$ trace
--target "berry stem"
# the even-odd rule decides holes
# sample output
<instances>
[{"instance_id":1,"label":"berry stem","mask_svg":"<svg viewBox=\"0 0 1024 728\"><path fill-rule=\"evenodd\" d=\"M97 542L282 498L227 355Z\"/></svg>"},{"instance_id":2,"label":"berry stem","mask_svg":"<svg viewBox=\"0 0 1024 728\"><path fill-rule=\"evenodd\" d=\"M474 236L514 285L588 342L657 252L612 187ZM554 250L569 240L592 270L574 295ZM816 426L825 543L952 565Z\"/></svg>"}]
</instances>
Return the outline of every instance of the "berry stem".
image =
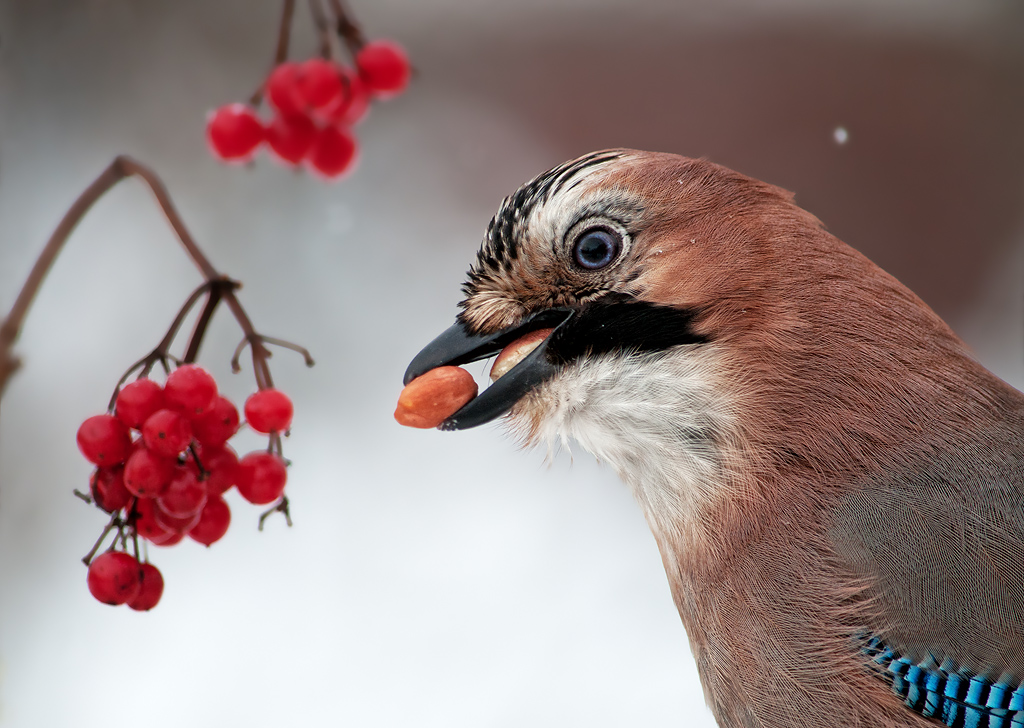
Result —
<instances>
[{"instance_id":1,"label":"berry stem","mask_svg":"<svg viewBox=\"0 0 1024 728\"><path fill-rule=\"evenodd\" d=\"M282 11L274 59L271 70L287 60L292 21L294 14L295 0L283 0ZM250 97L248 102L251 107L258 107L262 100L264 93L264 85L262 82L257 89Z\"/></svg>"},{"instance_id":2,"label":"berry stem","mask_svg":"<svg viewBox=\"0 0 1024 728\"><path fill-rule=\"evenodd\" d=\"M345 44L353 59L359 51L366 43L365 37L347 9L343 0L329 0L336 19L336 31Z\"/></svg>"},{"instance_id":3,"label":"berry stem","mask_svg":"<svg viewBox=\"0 0 1024 728\"><path fill-rule=\"evenodd\" d=\"M82 560L85 565L88 566L110 531L116 527L120 529L124 525L119 516L119 511L115 511L96 542L92 548Z\"/></svg>"},{"instance_id":4,"label":"berry stem","mask_svg":"<svg viewBox=\"0 0 1024 728\"><path fill-rule=\"evenodd\" d=\"M255 377L258 389L273 388L273 383L269 368L266 361L272 354L263 344L263 337L255 333L251 336L247 334L237 346L231 361L232 371L236 373L242 370L239 361L240 356L247 344L252 350Z\"/></svg>"},{"instance_id":5,"label":"berry stem","mask_svg":"<svg viewBox=\"0 0 1024 728\"><path fill-rule=\"evenodd\" d=\"M134 555L137 561L140 561L140 553L138 539L138 535L137 531L134 527L131 531Z\"/></svg>"},{"instance_id":6,"label":"berry stem","mask_svg":"<svg viewBox=\"0 0 1024 728\"><path fill-rule=\"evenodd\" d=\"M99 198L122 177L112 164L85 190L66 212L35 263L7 317L0 326L0 397L9 378L20 367L20 361L12 353L13 345L19 334L29 308L45 277L70 234L84 215Z\"/></svg>"},{"instance_id":7,"label":"berry stem","mask_svg":"<svg viewBox=\"0 0 1024 728\"><path fill-rule=\"evenodd\" d=\"M273 507L261 514L258 525L258 530L262 531L266 519L272 514L276 512L280 512L284 514L286 521L288 527L292 527L293 523L290 516L289 501L287 496L282 496L281 500Z\"/></svg>"},{"instance_id":8,"label":"berry stem","mask_svg":"<svg viewBox=\"0 0 1024 728\"><path fill-rule=\"evenodd\" d=\"M207 281L196 289L189 297L176 316L168 330L158 345L146 355L131 365L118 381L108 406L108 411L114 411L116 400L121 388L128 379L136 370L141 368L140 377L147 376L157 362L161 363L165 371L169 371L167 358L175 358L169 353L169 349L180 328L188 314L204 293L212 290L216 282L212 281ZM179 364L184 362L176 360Z\"/></svg>"},{"instance_id":9,"label":"berry stem","mask_svg":"<svg viewBox=\"0 0 1024 728\"><path fill-rule=\"evenodd\" d=\"M163 182L150 168L127 156L120 155L94 180L69 208L48 241L23 286L10 312L0 327L0 396L10 376L20 365L11 350L19 334L28 310L46 275L69 237L83 217L101 197L123 179L134 176L146 183L183 247L206 280L190 297L158 347L132 367L118 386L138 367L143 366L146 374L158 360L167 370L167 350L188 312L205 292L217 291L219 300L223 300L234 316L252 350L253 365L258 385L262 388L273 386L266 360L271 355L234 293L239 284L220 274L201 250L183 222ZM189 345L189 352L196 353L217 302L209 303L201 314ZM292 0L286 0L286 9L294 4ZM237 368L237 355L231 366Z\"/></svg>"},{"instance_id":10,"label":"berry stem","mask_svg":"<svg viewBox=\"0 0 1024 728\"><path fill-rule=\"evenodd\" d=\"M306 366L311 367L315 365L315 362L307 349L296 344L278 338L266 336L261 336L262 342L289 349L298 353L303 356Z\"/></svg>"},{"instance_id":11,"label":"berry stem","mask_svg":"<svg viewBox=\"0 0 1024 728\"><path fill-rule=\"evenodd\" d=\"M199 349L212 316L217 306L223 298L224 290L235 290L241 287L241 283L225 278L208 282L209 294L203 309L197 321L182 361L187 364L194 363L198 356Z\"/></svg>"},{"instance_id":12,"label":"berry stem","mask_svg":"<svg viewBox=\"0 0 1024 728\"><path fill-rule=\"evenodd\" d=\"M330 60L332 56L331 29L328 19L319 0L308 0L309 6L318 35L319 45L319 53L322 58Z\"/></svg>"}]
</instances>

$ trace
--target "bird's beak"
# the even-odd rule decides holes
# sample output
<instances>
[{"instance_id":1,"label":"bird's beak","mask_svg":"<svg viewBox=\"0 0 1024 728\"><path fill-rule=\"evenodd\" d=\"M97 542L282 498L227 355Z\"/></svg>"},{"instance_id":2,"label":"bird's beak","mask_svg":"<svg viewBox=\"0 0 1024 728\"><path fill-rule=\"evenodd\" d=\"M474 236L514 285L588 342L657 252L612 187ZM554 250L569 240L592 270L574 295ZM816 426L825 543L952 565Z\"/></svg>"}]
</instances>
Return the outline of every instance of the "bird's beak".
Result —
<instances>
[{"instance_id":1,"label":"bird's beak","mask_svg":"<svg viewBox=\"0 0 1024 728\"><path fill-rule=\"evenodd\" d=\"M555 330L521 360L486 389L439 425L439 429L448 430L468 429L489 422L506 413L530 390L557 372L558 366L548 352L548 344L562 326L572 318L573 310L565 308L552 308L536 313L519 324L490 334L480 335L469 333L464 324L456 323L432 341L414 357L404 375L405 384L433 369L442 366L455 366L487 358L501 351L505 346L534 331L550 328Z\"/></svg>"}]
</instances>

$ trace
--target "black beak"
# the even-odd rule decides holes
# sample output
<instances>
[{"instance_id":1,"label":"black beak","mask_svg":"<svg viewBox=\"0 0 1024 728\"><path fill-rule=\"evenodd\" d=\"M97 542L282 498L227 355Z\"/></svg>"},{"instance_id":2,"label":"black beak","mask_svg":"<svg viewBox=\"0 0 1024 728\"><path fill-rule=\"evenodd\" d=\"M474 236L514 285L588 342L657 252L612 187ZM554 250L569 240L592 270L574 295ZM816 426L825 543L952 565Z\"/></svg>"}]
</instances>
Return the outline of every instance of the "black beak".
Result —
<instances>
[{"instance_id":1,"label":"black beak","mask_svg":"<svg viewBox=\"0 0 1024 728\"><path fill-rule=\"evenodd\" d=\"M472 400L439 425L440 430L455 430L472 428L489 422L504 414L531 389L557 372L558 366L548 354L548 344L562 326L572 318L573 310L565 308L553 308L536 313L518 325L487 335L477 335L468 332L464 324L456 323L436 338L416 355L405 372L404 383L440 366L455 366L487 358L501 351L506 345L536 329L555 328L554 332L521 361Z\"/></svg>"}]
</instances>

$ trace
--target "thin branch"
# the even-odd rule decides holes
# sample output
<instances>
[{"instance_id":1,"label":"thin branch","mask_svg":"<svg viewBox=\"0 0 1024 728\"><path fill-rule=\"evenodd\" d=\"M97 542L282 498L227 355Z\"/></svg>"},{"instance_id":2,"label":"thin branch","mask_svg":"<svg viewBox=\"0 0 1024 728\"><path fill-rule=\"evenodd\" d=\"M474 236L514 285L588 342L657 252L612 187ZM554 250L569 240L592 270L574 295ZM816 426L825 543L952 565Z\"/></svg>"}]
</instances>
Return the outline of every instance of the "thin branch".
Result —
<instances>
[{"instance_id":1,"label":"thin branch","mask_svg":"<svg viewBox=\"0 0 1024 728\"><path fill-rule=\"evenodd\" d=\"M137 561L141 562L140 557L139 559L140 554L137 529L133 528L131 531L134 555Z\"/></svg>"},{"instance_id":2,"label":"thin branch","mask_svg":"<svg viewBox=\"0 0 1024 728\"><path fill-rule=\"evenodd\" d=\"M246 346L251 346L253 353L253 363L258 386L260 389L271 388L273 384L269 369L266 360L272 356L272 352L264 344L271 344L292 350L303 356L305 364L309 367L315 366L315 362L308 350L296 344L277 338L256 334L253 336L245 335L236 348L231 360L232 371L236 373L241 372L240 357Z\"/></svg>"},{"instance_id":3,"label":"thin branch","mask_svg":"<svg viewBox=\"0 0 1024 728\"><path fill-rule=\"evenodd\" d=\"M212 281L222 277L198 247L179 214L164 184L152 170L128 156L116 157L112 165L121 170L121 175L116 181L129 176L137 176L146 182L169 223L195 264L206 279Z\"/></svg>"},{"instance_id":4,"label":"thin branch","mask_svg":"<svg viewBox=\"0 0 1024 728\"><path fill-rule=\"evenodd\" d=\"M335 15L336 21L336 31L346 46L353 59L366 43L366 39L361 30L352 18L345 5L343 0L330 0L330 4Z\"/></svg>"},{"instance_id":5,"label":"thin branch","mask_svg":"<svg viewBox=\"0 0 1024 728\"><path fill-rule=\"evenodd\" d=\"M287 59L292 21L294 14L295 0L284 0L278 34L278 38L273 63L271 67L271 71ZM265 83L261 82L258 88L251 96L248 103L255 108L261 103L264 92Z\"/></svg>"},{"instance_id":6,"label":"thin branch","mask_svg":"<svg viewBox=\"0 0 1024 728\"><path fill-rule=\"evenodd\" d=\"M278 338L265 336L261 336L264 343L270 344L289 349L298 353L303 356L306 366L311 367L315 365L315 362L308 350L296 344Z\"/></svg>"},{"instance_id":7,"label":"thin branch","mask_svg":"<svg viewBox=\"0 0 1024 728\"><path fill-rule=\"evenodd\" d=\"M204 293L211 290L215 282L209 281L196 288L179 311L168 330L158 345L144 357L132 364L119 380L114 390L108 406L108 412L114 410L117 397L123 385L135 370L141 368L140 377L147 377L155 363L162 362L165 369L167 369L166 359L170 356L169 349L181 326L189 313Z\"/></svg>"},{"instance_id":8,"label":"thin branch","mask_svg":"<svg viewBox=\"0 0 1024 728\"><path fill-rule=\"evenodd\" d=\"M311 12L318 37L319 47L319 52L321 57L329 61L332 56L331 29L329 21L320 3L320 0L308 0L309 7Z\"/></svg>"},{"instance_id":9,"label":"thin branch","mask_svg":"<svg viewBox=\"0 0 1024 728\"><path fill-rule=\"evenodd\" d=\"M106 538L110 531L116 527L120 529L124 525L119 516L120 511L115 511L98 539L92 548L82 560L84 564L89 565L92 559ZM115 541L116 544L116 536Z\"/></svg>"},{"instance_id":10,"label":"thin branch","mask_svg":"<svg viewBox=\"0 0 1024 728\"><path fill-rule=\"evenodd\" d=\"M11 311L0 327L0 395L18 363L11 350L19 334L29 307L54 261L72 232L85 214L105 193L126 177L136 176L146 183L180 242L206 280L204 287L219 286L223 300L236 319L252 349L253 363L258 385L264 388L272 385L266 359L271 356L234 293L237 285L219 273L198 246L180 216L164 184L150 168L127 156L118 156L74 202L51 236L19 294ZM151 367L154 362L144 358L142 363ZM168 335L172 338L177 329L173 326ZM197 301L202 290L192 294ZM166 360L160 358L161 363L167 368ZM195 301L190 299L189 308Z\"/></svg>"},{"instance_id":11,"label":"thin branch","mask_svg":"<svg viewBox=\"0 0 1024 728\"><path fill-rule=\"evenodd\" d=\"M273 507L267 510L260 516L258 524L258 530L262 532L264 523L269 516L276 512L280 512L284 514L288 526L292 528L293 524L290 514L289 501L287 496L282 496L281 500Z\"/></svg>"},{"instance_id":12,"label":"thin branch","mask_svg":"<svg viewBox=\"0 0 1024 728\"><path fill-rule=\"evenodd\" d=\"M12 347L18 336L28 311L45 277L68 237L92 205L123 176L115 160L79 197L66 212L38 258L23 286L10 312L0 327L0 397L9 378L20 365L20 361L12 354Z\"/></svg>"},{"instance_id":13,"label":"thin branch","mask_svg":"<svg viewBox=\"0 0 1024 728\"><path fill-rule=\"evenodd\" d=\"M222 299L224 290L237 290L242 285L238 282L224 278L219 281L210 282L209 295L190 337L187 349L182 360L185 363L194 363L196 359L207 328L218 305Z\"/></svg>"}]
</instances>

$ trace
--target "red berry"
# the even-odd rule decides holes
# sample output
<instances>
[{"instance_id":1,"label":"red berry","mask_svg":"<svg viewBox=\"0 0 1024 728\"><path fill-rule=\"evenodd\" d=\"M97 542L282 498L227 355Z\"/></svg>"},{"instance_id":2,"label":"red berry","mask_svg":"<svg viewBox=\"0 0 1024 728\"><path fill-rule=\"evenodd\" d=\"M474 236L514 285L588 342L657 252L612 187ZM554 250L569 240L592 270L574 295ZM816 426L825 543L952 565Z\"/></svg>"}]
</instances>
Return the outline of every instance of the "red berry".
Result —
<instances>
[{"instance_id":1,"label":"red berry","mask_svg":"<svg viewBox=\"0 0 1024 728\"><path fill-rule=\"evenodd\" d=\"M106 604L117 605L125 603L133 599L138 595L141 585L141 570L139 562L127 553L111 551L95 557L88 566L87 584L90 591L96 599Z\"/></svg>"},{"instance_id":2,"label":"red berry","mask_svg":"<svg viewBox=\"0 0 1024 728\"><path fill-rule=\"evenodd\" d=\"M270 74L266 82L265 89L269 102L277 111L286 116L299 114L304 111L304 100L299 87L301 74L299 64L292 62L286 62L277 66Z\"/></svg>"},{"instance_id":3,"label":"red berry","mask_svg":"<svg viewBox=\"0 0 1024 728\"><path fill-rule=\"evenodd\" d=\"M304 158L311 147L317 135L316 126L310 118L304 115L276 116L267 129L267 140L271 149L278 158L287 163L294 165L299 163Z\"/></svg>"},{"instance_id":4,"label":"red berry","mask_svg":"<svg viewBox=\"0 0 1024 728\"><path fill-rule=\"evenodd\" d=\"M181 413L167 409L161 409L156 412L145 421L142 428L142 438L146 448L158 455L170 458L176 458L178 454L187 448L192 439L192 429L188 420Z\"/></svg>"},{"instance_id":5,"label":"red berry","mask_svg":"<svg viewBox=\"0 0 1024 728\"><path fill-rule=\"evenodd\" d=\"M340 73L340 69L330 61L320 58L312 58L301 64L298 85L301 96L307 106L314 109L324 108L333 102L343 91L343 84Z\"/></svg>"},{"instance_id":6,"label":"red berry","mask_svg":"<svg viewBox=\"0 0 1024 728\"><path fill-rule=\"evenodd\" d=\"M321 129L307 157L307 163L316 171L328 179L337 178L343 173L352 169L356 155L356 144L354 139L348 131L338 127L330 126Z\"/></svg>"},{"instance_id":7,"label":"red berry","mask_svg":"<svg viewBox=\"0 0 1024 728\"><path fill-rule=\"evenodd\" d=\"M229 528L231 516L228 504L219 496L211 496L207 501L203 509L198 522L188 533L189 537L202 544L209 546L223 537Z\"/></svg>"},{"instance_id":8,"label":"red berry","mask_svg":"<svg viewBox=\"0 0 1024 728\"><path fill-rule=\"evenodd\" d=\"M178 544L183 540L187 531L187 528L180 530L170 531L165 539L158 541L153 541L154 545L164 548L170 547ZM189 522L192 523L198 518L198 514Z\"/></svg>"},{"instance_id":9,"label":"red berry","mask_svg":"<svg viewBox=\"0 0 1024 728\"><path fill-rule=\"evenodd\" d=\"M264 139L265 132L261 121L249 107L237 103L221 107L210 115L207 126L207 138L214 156L225 161L247 161Z\"/></svg>"},{"instance_id":10,"label":"red berry","mask_svg":"<svg viewBox=\"0 0 1024 728\"><path fill-rule=\"evenodd\" d=\"M149 416L164 406L163 388L156 382L148 378L140 378L122 387L117 396L115 411L117 417L128 427L139 429Z\"/></svg>"},{"instance_id":11,"label":"red berry","mask_svg":"<svg viewBox=\"0 0 1024 728\"><path fill-rule=\"evenodd\" d=\"M215 380L207 371L196 365L187 364L179 367L170 373L164 386L165 398L167 406L180 412L187 417L191 418L201 415L214 404L217 394L217 386Z\"/></svg>"},{"instance_id":12,"label":"red berry","mask_svg":"<svg viewBox=\"0 0 1024 728\"><path fill-rule=\"evenodd\" d=\"M164 587L164 582L161 572L149 562L141 564L141 576L140 589L137 595L127 603L130 608L137 611L147 611L155 607L161 598Z\"/></svg>"},{"instance_id":13,"label":"red berry","mask_svg":"<svg viewBox=\"0 0 1024 728\"><path fill-rule=\"evenodd\" d=\"M109 467L124 462L131 450L131 441L127 427L113 415L103 414L91 417L85 420L77 431L77 443L84 456L91 462L97 465Z\"/></svg>"},{"instance_id":14,"label":"red berry","mask_svg":"<svg viewBox=\"0 0 1024 728\"><path fill-rule=\"evenodd\" d=\"M329 125L353 126L359 123L365 116L369 108L370 101L369 92L364 83L356 73L347 69L342 69L342 75L344 92L332 103L319 112L319 116Z\"/></svg>"},{"instance_id":15,"label":"red berry","mask_svg":"<svg viewBox=\"0 0 1024 728\"><path fill-rule=\"evenodd\" d=\"M210 496L221 495L232 487L237 481L239 462L235 452L228 444L221 447L210 447L202 448L199 457L203 467L207 472L205 481L203 481ZM194 466L194 462L190 460L190 464Z\"/></svg>"},{"instance_id":16,"label":"red berry","mask_svg":"<svg viewBox=\"0 0 1024 728\"><path fill-rule=\"evenodd\" d=\"M246 420L250 427L258 432L267 433L274 431L286 431L292 422L293 407L289 398L282 392L276 389L268 388L259 391L251 395L245 402L244 409Z\"/></svg>"},{"instance_id":17,"label":"red berry","mask_svg":"<svg viewBox=\"0 0 1024 728\"><path fill-rule=\"evenodd\" d=\"M108 513L112 513L126 506L133 497L125 486L123 476L125 466L119 465L111 468L100 467L94 472L90 482L90 492L94 500L99 507Z\"/></svg>"},{"instance_id":18,"label":"red berry","mask_svg":"<svg viewBox=\"0 0 1024 728\"><path fill-rule=\"evenodd\" d=\"M403 48L393 41L379 40L367 44L356 54L356 65L363 80L371 91L382 97L392 96L402 92L407 86L411 77L411 65Z\"/></svg>"},{"instance_id":19,"label":"red berry","mask_svg":"<svg viewBox=\"0 0 1024 728\"><path fill-rule=\"evenodd\" d=\"M237 487L242 496L251 503L259 505L275 502L283 493L287 478L286 466L280 457L265 451L257 451L248 454L240 460Z\"/></svg>"},{"instance_id":20,"label":"red berry","mask_svg":"<svg viewBox=\"0 0 1024 728\"><path fill-rule=\"evenodd\" d=\"M240 419L237 408L225 397L219 396L205 413L192 421L192 429L195 439L205 447L220 447L238 431Z\"/></svg>"},{"instance_id":21,"label":"red berry","mask_svg":"<svg viewBox=\"0 0 1024 728\"><path fill-rule=\"evenodd\" d=\"M156 499L159 510L175 518L189 518L201 510L207 499L207 490L205 484L199 482L193 469L180 464L175 468L174 473L167 487Z\"/></svg>"},{"instance_id":22,"label":"red berry","mask_svg":"<svg viewBox=\"0 0 1024 728\"><path fill-rule=\"evenodd\" d=\"M198 522L201 514L201 509L185 517L173 516L160 509L159 501L154 501L153 516L158 526L169 534L168 538L159 541L157 545L166 546L171 546L181 541L183 536Z\"/></svg>"},{"instance_id":23,"label":"red berry","mask_svg":"<svg viewBox=\"0 0 1024 728\"><path fill-rule=\"evenodd\" d=\"M147 498L141 498L135 501L135 529L139 536L157 545L171 545L167 542L172 539L175 534L172 530L164 526L157 521L155 500Z\"/></svg>"},{"instance_id":24,"label":"red berry","mask_svg":"<svg viewBox=\"0 0 1024 728\"><path fill-rule=\"evenodd\" d=\"M174 472L177 462L173 459L161 456L144 447L138 447L127 460L124 470L124 485L132 494L144 499L157 497L167 486Z\"/></svg>"}]
</instances>

